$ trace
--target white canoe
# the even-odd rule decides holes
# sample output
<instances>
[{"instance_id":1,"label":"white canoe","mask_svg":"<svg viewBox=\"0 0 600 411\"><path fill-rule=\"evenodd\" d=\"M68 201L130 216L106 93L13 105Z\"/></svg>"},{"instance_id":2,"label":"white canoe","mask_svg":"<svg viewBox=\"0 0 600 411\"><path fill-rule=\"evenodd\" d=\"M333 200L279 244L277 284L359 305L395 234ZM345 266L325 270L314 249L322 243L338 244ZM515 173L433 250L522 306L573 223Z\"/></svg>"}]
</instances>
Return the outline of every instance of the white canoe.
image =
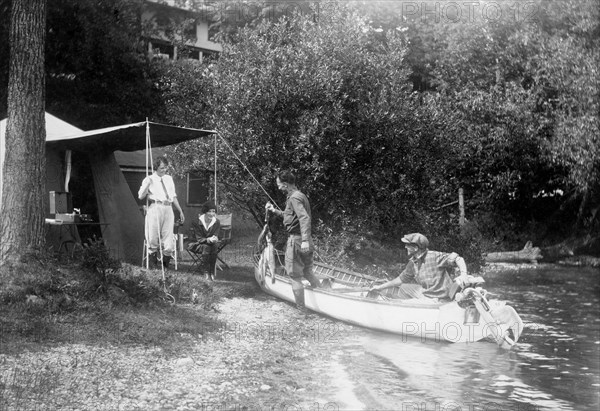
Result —
<instances>
[{"instance_id":1,"label":"white canoe","mask_svg":"<svg viewBox=\"0 0 600 411\"><path fill-rule=\"evenodd\" d=\"M317 276L323 279L328 288L313 288L305 281L305 304L308 309L345 322L368 328L392 333L429 342L474 342L490 338L503 348L510 349L517 341L523 329L523 323L514 309L500 301L488 301L482 287L470 287L462 291L463 300L442 303L419 300L391 299L381 295L373 295L367 291L373 283L380 280L374 277L356 273L315 262L314 271ZM261 252L255 253L255 277L261 288L267 293L292 303L295 301L290 280L282 266L282 258L269 241Z\"/></svg>"}]
</instances>

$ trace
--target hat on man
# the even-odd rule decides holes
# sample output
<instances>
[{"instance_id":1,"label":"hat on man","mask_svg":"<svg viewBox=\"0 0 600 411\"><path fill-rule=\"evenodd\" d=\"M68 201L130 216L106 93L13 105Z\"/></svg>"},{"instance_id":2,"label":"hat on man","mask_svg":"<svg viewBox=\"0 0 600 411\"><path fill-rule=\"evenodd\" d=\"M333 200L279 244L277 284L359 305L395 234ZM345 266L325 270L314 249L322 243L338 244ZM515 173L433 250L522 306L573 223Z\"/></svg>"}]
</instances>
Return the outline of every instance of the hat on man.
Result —
<instances>
[{"instance_id":1,"label":"hat on man","mask_svg":"<svg viewBox=\"0 0 600 411\"><path fill-rule=\"evenodd\" d=\"M424 249L429 247L429 242L427 238L423 235L419 233L409 233L411 234L407 234L400 240L404 243L417 245L420 249Z\"/></svg>"}]
</instances>

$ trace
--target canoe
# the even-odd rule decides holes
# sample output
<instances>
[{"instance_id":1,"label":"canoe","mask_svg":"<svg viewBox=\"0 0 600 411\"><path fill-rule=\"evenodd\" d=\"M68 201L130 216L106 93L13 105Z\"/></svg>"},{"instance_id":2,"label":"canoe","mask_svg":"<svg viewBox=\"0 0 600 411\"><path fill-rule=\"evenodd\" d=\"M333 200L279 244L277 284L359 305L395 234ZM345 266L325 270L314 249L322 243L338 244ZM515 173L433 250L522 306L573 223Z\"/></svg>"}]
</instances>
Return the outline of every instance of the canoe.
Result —
<instances>
[{"instance_id":1,"label":"canoe","mask_svg":"<svg viewBox=\"0 0 600 411\"><path fill-rule=\"evenodd\" d=\"M454 301L443 303L418 299L402 300L388 297L394 295L394 289L389 289L385 292L369 292L369 288L375 283L384 281L375 277L346 270L315 261L313 271L322 282L322 287L314 288L305 280L305 306L310 310L354 325L401 335L405 338L418 338L425 342L437 342L470 343L482 340L492 340L505 349L510 349L516 344L523 330L523 322L514 309L501 301L488 300L486 291L480 286L483 279L457 293ZM285 272L282 253L274 248L269 235L265 235L266 241L254 251L255 278L261 288L267 293L291 303L295 302L290 279Z\"/></svg>"}]
</instances>

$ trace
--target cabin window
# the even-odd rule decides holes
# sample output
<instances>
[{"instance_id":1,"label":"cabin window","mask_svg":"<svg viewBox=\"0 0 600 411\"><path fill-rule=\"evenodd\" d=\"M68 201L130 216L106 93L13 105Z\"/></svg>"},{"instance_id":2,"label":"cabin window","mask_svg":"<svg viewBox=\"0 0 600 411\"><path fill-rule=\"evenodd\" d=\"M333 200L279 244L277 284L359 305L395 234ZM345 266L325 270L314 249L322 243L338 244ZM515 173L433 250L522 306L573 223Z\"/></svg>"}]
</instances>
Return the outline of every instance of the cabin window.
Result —
<instances>
[{"instance_id":1,"label":"cabin window","mask_svg":"<svg viewBox=\"0 0 600 411\"><path fill-rule=\"evenodd\" d=\"M200 51L196 49L192 49L188 47L182 47L179 53L179 58L182 59L186 59L201 60L201 55Z\"/></svg>"},{"instance_id":2,"label":"cabin window","mask_svg":"<svg viewBox=\"0 0 600 411\"><path fill-rule=\"evenodd\" d=\"M185 41L190 41L194 44L197 40L197 25L196 21L192 20L193 21L189 21L185 24L184 31L184 37Z\"/></svg>"},{"instance_id":3,"label":"cabin window","mask_svg":"<svg viewBox=\"0 0 600 411\"><path fill-rule=\"evenodd\" d=\"M153 58L160 58L169 60L170 59L174 59L175 55L175 47L171 45L157 42L152 43Z\"/></svg>"}]
</instances>

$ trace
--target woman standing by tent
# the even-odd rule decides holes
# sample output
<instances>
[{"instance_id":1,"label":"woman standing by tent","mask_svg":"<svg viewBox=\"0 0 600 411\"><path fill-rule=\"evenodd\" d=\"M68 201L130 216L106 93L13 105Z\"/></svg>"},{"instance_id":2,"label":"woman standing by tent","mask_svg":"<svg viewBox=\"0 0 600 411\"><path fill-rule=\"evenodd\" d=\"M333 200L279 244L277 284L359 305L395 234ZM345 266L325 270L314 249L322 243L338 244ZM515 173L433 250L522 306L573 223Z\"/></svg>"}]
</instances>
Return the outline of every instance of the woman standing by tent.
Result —
<instances>
[{"instance_id":1,"label":"woman standing by tent","mask_svg":"<svg viewBox=\"0 0 600 411\"><path fill-rule=\"evenodd\" d=\"M146 213L145 234L148 247L148 256L151 267L156 267L158 263L158 258L157 251L162 248L161 254L163 267L167 269L174 252L174 214L172 204L178 210L182 224L185 220L184 215L181 207L178 201L173 180L171 176L166 174L168 170L169 163L166 157L160 157L155 160L157 167L156 171L151 175L146 177L142 182L138 195L141 200L148 197L149 206Z\"/></svg>"}]
</instances>

